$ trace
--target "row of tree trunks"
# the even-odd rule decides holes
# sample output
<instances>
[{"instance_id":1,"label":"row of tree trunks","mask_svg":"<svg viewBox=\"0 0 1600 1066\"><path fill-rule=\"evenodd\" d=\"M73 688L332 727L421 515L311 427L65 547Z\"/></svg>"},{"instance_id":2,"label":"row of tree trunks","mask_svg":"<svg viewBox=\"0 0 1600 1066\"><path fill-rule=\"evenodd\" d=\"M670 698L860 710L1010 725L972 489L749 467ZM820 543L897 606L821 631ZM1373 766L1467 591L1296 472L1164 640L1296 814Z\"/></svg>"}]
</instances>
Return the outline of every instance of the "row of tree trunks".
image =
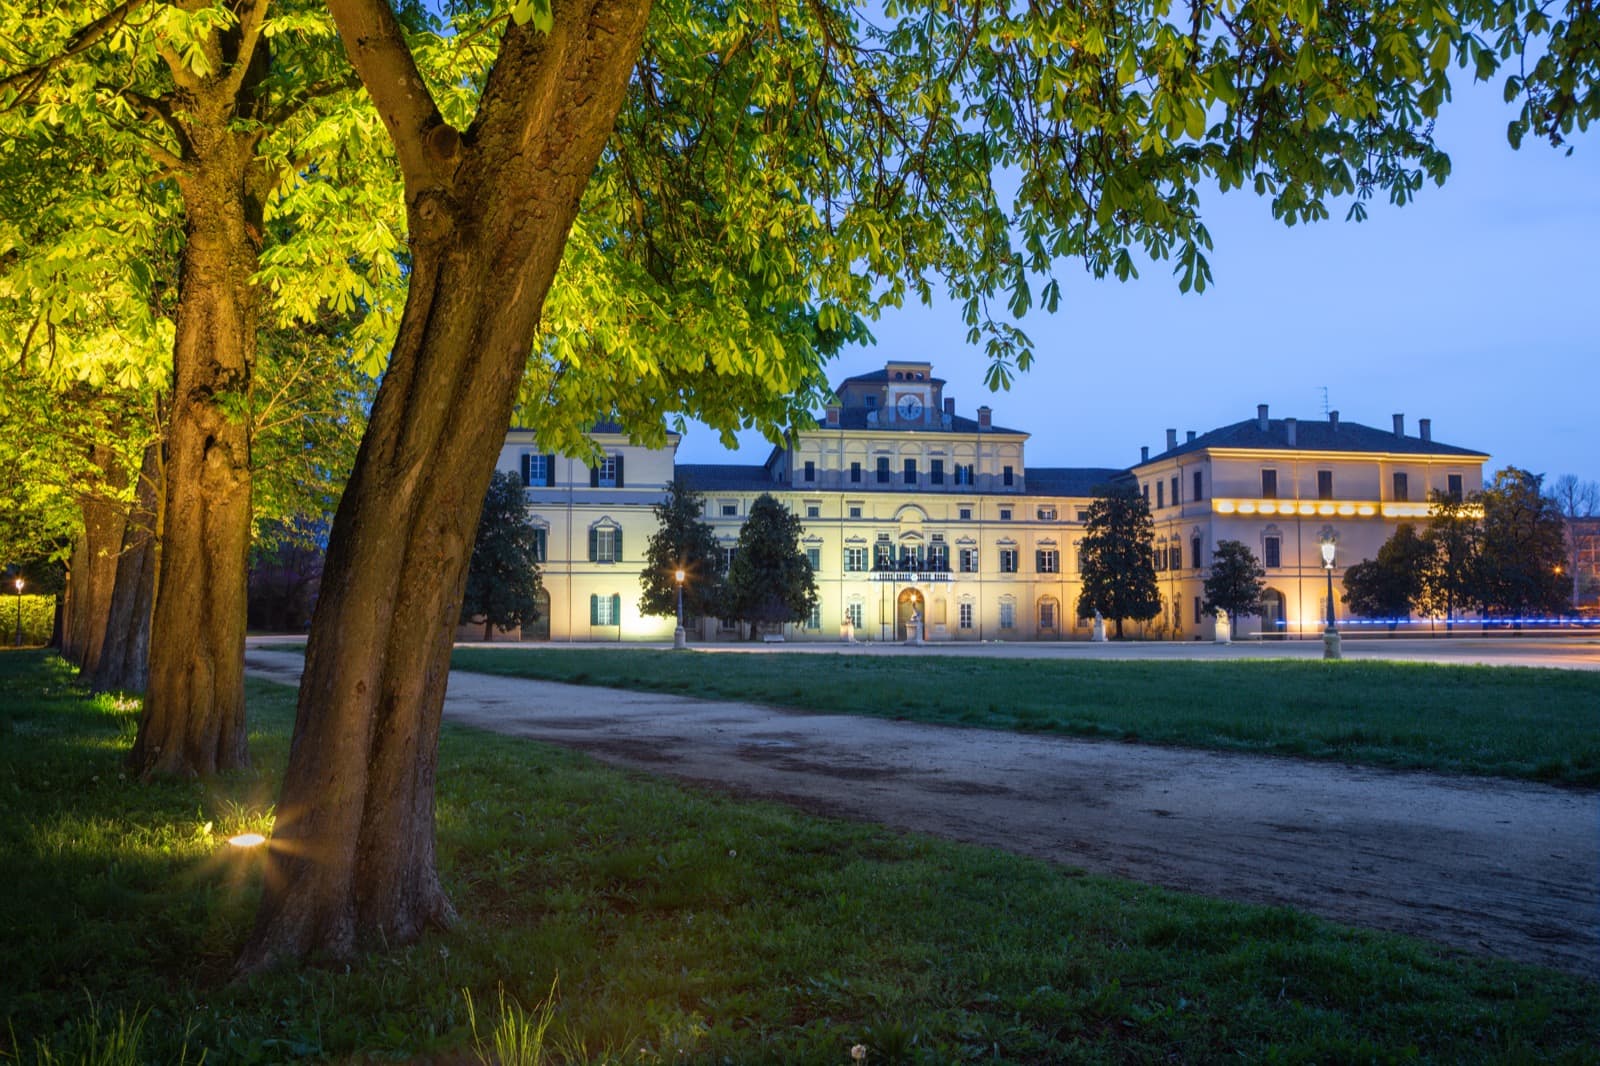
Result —
<instances>
[{"instance_id":1,"label":"row of tree trunks","mask_svg":"<svg viewBox=\"0 0 1600 1066\"><path fill-rule=\"evenodd\" d=\"M355 63L391 128L405 172L414 270L398 339L352 474L337 512L307 654L290 757L281 793L257 925L238 965L247 973L317 952L346 956L365 943L404 943L455 917L435 869L434 791L439 721L476 523L543 305L583 190L615 118L642 36L649 5L614 0L558 7L550 33L510 26L481 103L473 144L460 151L431 108L419 115L411 80L416 75L386 6L336 0L330 5Z\"/></svg>"},{"instance_id":2,"label":"row of tree trunks","mask_svg":"<svg viewBox=\"0 0 1600 1066\"><path fill-rule=\"evenodd\" d=\"M113 447L95 444L90 457L100 472L98 482L82 502L84 527L69 559L62 655L85 675L91 675L98 667L110 610L127 512L117 497L126 486L126 474Z\"/></svg>"},{"instance_id":3,"label":"row of tree trunks","mask_svg":"<svg viewBox=\"0 0 1600 1066\"><path fill-rule=\"evenodd\" d=\"M145 448L133 502L126 521L100 656L96 669L90 675L91 686L98 691L143 692L147 685L149 645L159 555L160 513L163 478L162 442L158 438Z\"/></svg>"}]
</instances>

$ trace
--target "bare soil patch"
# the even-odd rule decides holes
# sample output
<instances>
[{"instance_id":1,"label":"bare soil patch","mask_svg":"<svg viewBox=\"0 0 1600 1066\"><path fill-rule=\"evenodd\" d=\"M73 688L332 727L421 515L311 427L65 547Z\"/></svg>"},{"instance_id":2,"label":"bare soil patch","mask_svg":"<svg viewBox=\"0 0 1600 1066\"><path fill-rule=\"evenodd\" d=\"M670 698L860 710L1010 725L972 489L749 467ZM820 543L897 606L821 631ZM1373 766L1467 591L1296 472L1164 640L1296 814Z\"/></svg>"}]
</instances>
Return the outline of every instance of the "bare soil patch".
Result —
<instances>
[{"instance_id":1,"label":"bare soil patch","mask_svg":"<svg viewBox=\"0 0 1600 1066\"><path fill-rule=\"evenodd\" d=\"M790 803L806 809L1009 850L1096 872L1226 898L1292 906L1339 921L1411 934L1452 946L1600 978L1600 797L1595 792L1481 778L1389 771L1293 760L917 724L856 716L800 713L765 707L454 672L445 712L451 721L583 750L613 764ZM296 683L301 657L252 649L246 657L252 675Z\"/></svg>"}]
</instances>

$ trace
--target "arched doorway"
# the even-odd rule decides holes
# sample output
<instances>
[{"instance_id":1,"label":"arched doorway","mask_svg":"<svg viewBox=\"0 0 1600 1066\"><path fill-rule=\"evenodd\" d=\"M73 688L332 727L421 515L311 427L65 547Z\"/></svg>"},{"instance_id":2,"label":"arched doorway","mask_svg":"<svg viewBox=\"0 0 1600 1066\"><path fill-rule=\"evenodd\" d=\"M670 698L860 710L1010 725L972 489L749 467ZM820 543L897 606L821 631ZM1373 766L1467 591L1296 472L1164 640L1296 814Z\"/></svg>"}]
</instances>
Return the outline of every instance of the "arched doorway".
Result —
<instances>
[{"instance_id":1,"label":"arched doorway","mask_svg":"<svg viewBox=\"0 0 1600 1066\"><path fill-rule=\"evenodd\" d=\"M551 632L551 620L550 597L548 590L541 588L535 596L538 616L536 620L526 623L522 628L522 640L527 641L549 641Z\"/></svg>"},{"instance_id":2,"label":"arched doorway","mask_svg":"<svg viewBox=\"0 0 1600 1066\"><path fill-rule=\"evenodd\" d=\"M1263 593L1261 604L1261 634L1265 639L1282 639L1286 633L1286 603L1284 593L1268 587Z\"/></svg>"},{"instance_id":3,"label":"arched doorway","mask_svg":"<svg viewBox=\"0 0 1600 1066\"><path fill-rule=\"evenodd\" d=\"M922 615L925 622L925 605L923 595L916 588L907 588L900 593L897 600L896 625L895 639L901 641L907 640L911 634L913 614Z\"/></svg>"}]
</instances>

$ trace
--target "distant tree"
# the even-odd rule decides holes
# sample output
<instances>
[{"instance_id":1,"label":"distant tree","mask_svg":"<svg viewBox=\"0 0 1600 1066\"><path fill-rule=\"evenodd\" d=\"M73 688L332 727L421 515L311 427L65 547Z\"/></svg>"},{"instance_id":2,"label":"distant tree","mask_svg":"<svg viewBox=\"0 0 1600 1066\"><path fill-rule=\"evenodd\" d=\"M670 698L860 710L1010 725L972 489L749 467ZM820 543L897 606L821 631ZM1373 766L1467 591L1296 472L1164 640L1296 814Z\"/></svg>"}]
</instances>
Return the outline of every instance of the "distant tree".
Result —
<instances>
[{"instance_id":1,"label":"distant tree","mask_svg":"<svg viewBox=\"0 0 1600 1066\"><path fill-rule=\"evenodd\" d=\"M724 576L721 551L711 524L700 520L704 510L704 498L680 476L668 484L665 499L653 508L659 527L651 536L646 549L646 565L641 575L642 589L639 605L642 615L675 618L678 604L678 591L675 574L680 567L687 573L682 596L686 617L714 616L718 614Z\"/></svg>"},{"instance_id":2,"label":"distant tree","mask_svg":"<svg viewBox=\"0 0 1600 1066\"><path fill-rule=\"evenodd\" d=\"M1543 492L1542 476L1510 466L1496 473L1493 483L1479 495L1483 512L1478 574L1481 600L1486 611L1516 617L1525 614L1560 614L1569 604L1562 565L1567 556L1566 525L1556 500Z\"/></svg>"},{"instance_id":3,"label":"distant tree","mask_svg":"<svg viewBox=\"0 0 1600 1066\"><path fill-rule=\"evenodd\" d=\"M1413 602L1416 608L1427 615L1444 617L1448 628L1458 613L1480 605L1478 570L1481 532L1476 512L1480 502L1478 493L1462 500L1435 489L1430 495L1430 519L1422 537L1427 549L1423 557L1418 592Z\"/></svg>"},{"instance_id":4,"label":"distant tree","mask_svg":"<svg viewBox=\"0 0 1600 1066\"><path fill-rule=\"evenodd\" d=\"M1389 626L1392 631L1401 617L1409 614L1421 595L1422 579L1430 547L1410 523L1402 523L1380 548L1375 558L1357 563L1348 568L1344 580L1345 592L1344 599L1353 614L1365 617L1390 619Z\"/></svg>"},{"instance_id":5,"label":"distant tree","mask_svg":"<svg viewBox=\"0 0 1600 1066\"><path fill-rule=\"evenodd\" d=\"M508 471L494 474L484 501L477 530L460 618L463 624L482 617L485 627L484 640L491 640L493 627L521 626L538 618L538 595L541 588L538 529L528 520L519 476Z\"/></svg>"},{"instance_id":6,"label":"distant tree","mask_svg":"<svg viewBox=\"0 0 1600 1066\"><path fill-rule=\"evenodd\" d=\"M1098 609L1103 617L1114 621L1116 638L1123 638L1123 619L1146 621L1159 615L1161 604L1153 563L1153 524L1148 503L1135 488L1105 487L1098 491L1087 512L1085 536L1080 546L1082 591L1078 603L1078 616L1088 618Z\"/></svg>"},{"instance_id":7,"label":"distant tree","mask_svg":"<svg viewBox=\"0 0 1600 1066\"><path fill-rule=\"evenodd\" d=\"M1580 545L1574 521L1600 515L1600 483L1593 481L1581 481L1575 474L1564 474L1557 478L1552 487L1552 494L1566 523L1568 554L1567 570L1571 584L1571 605L1576 610L1584 593L1580 563Z\"/></svg>"},{"instance_id":8,"label":"distant tree","mask_svg":"<svg viewBox=\"0 0 1600 1066\"><path fill-rule=\"evenodd\" d=\"M803 528L799 519L772 496L765 493L755 500L739 536L736 553L727 573L722 617L751 623L751 638L755 639L758 625L806 620L818 600L813 571L799 541Z\"/></svg>"},{"instance_id":9,"label":"distant tree","mask_svg":"<svg viewBox=\"0 0 1600 1066\"><path fill-rule=\"evenodd\" d=\"M1214 617L1219 611L1225 612L1231 622L1239 617L1260 614L1266 572L1249 547L1240 541L1220 540L1213 554L1213 562L1205 579L1203 610Z\"/></svg>"}]
</instances>

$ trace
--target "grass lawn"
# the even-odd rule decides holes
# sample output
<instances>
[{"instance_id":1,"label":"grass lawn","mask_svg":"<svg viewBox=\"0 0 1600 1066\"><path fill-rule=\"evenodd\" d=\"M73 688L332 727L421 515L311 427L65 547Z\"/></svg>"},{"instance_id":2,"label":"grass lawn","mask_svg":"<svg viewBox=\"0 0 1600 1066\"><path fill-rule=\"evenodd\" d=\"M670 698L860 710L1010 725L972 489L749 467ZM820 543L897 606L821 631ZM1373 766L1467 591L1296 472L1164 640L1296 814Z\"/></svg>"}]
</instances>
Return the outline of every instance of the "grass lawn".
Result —
<instances>
[{"instance_id":1,"label":"grass lawn","mask_svg":"<svg viewBox=\"0 0 1600 1066\"><path fill-rule=\"evenodd\" d=\"M451 661L461 670L754 702L807 710L862 714L930 722L1339 760L1370 765L1523 778L1571 785L1600 786L1600 672L1503 667L1320 661L1136 662L794 654L689 654L647 650L544 649L458 648Z\"/></svg>"},{"instance_id":2,"label":"grass lawn","mask_svg":"<svg viewBox=\"0 0 1600 1066\"><path fill-rule=\"evenodd\" d=\"M1547 971L1447 953L1409 939L1341 927L1288 910L1228 904L1066 871L1040 862L690 791L529 742L446 726L439 773L440 865L463 923L412 948L375 951L352 963L229 982L229 963L253 916L259 857L224 846L226 834L265 827L286 752L293 691L256 682L249 689L255 774L143 787L119 773L137 723L134 703L82 694L59 661L35 652L0 653L0 866L8 876L0 923L0 1059L85 1062L89 1036L141 1019L140 1054L119 1061L244 1063L292 1060L461 1062L471 1043L464 989L491 1015L502 992L531 1007L554 988L551 1061L848 1063L852 1044L868 1045L868 1063L1273 1060L1600 1061L1600 985Z\"/></svg>"}]
</instances>

